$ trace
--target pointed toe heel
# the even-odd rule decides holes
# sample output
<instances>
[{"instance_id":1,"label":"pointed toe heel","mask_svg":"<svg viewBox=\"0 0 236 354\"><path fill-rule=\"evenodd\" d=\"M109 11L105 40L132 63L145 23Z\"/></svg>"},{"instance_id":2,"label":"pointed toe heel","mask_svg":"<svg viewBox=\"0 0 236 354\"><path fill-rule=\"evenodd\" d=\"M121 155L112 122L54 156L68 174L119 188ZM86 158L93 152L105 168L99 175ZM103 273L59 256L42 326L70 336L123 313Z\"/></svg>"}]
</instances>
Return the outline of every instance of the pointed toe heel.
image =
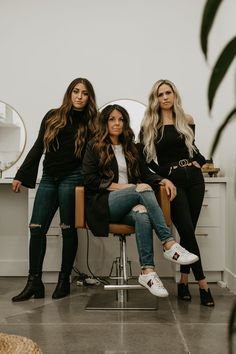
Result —
<instances>
[{"instance_id":1,"label":"pointed toe heel","mask_svg":"<svg viewBox=\"0 0 236 354\"><path fill-rule=\"evenodd\" d=\"M179 283L178 286L178 298L185 301L191 301L191 295L189 291L188 284L183 283Z\"/></svg>"},{"instance_id":2,"label":"pointed toe heel","mask_svg":"<svg viewBox=\"0 0 236 354\"><path fill-rule=\"evenodd\" d=\"M28 278L25 288L17 295L12 298L12 301L15 302L25 301L30 299L32 297L36 298L34 299L44 298L45 294L45 289L41 279L41 274L37 275L29 275Z\"/></svg>"},{"instance_id":3,"label":"pointed toe heel","mask_svg":"<svg viewBox=\"0 0 236 354\"><path fill-rule=\"evenodd\" d=\"M207 291L204 289L199 288L200 296L201 305L202 305L206 306L211 307L215 306L215 304L209 288L208 289Z\"/></svg>"},{"instance_id":4,"label":"pointed toe heel","mask_svg":"<svg viewBox=\"0 0 236 354\"><path fill-rule=\"evenodd\" d=\"M52 296L53 299L59 299L65 297L70 294L70 274L69 274L61 272L59 273L58 282Z\"/></svg>"}]
</instances>

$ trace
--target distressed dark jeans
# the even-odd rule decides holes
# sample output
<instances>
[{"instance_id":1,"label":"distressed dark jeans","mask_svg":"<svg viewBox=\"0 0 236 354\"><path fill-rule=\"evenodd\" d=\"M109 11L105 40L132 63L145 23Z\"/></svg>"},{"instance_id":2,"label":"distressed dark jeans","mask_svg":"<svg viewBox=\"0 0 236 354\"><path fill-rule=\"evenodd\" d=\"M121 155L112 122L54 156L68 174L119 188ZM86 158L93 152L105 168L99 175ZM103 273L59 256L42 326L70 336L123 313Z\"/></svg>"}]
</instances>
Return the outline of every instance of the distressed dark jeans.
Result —
<instances>
[{"instance_id":1,"label":"distressed dark jeans","mask_svg":"<svg viewBox=\"0 0 236 354\"><path fill-rule=\"evenodd\" d=\"M62 235L62 256L61 271L70 274L74 263L78 245L78 240L77 231L75 227L75 187L82 184L81 168L78 168L65 177L59 178L51 177L44 172L35 197L32 215L29 227L30 227L30 233L29 258L30 263L29 272L31 274L38 274L42 272L44 257L45 257L47 240L46 235L52 220L58 208L59 208L60 220L60 224Z\"/></svg>"}]
</instances>

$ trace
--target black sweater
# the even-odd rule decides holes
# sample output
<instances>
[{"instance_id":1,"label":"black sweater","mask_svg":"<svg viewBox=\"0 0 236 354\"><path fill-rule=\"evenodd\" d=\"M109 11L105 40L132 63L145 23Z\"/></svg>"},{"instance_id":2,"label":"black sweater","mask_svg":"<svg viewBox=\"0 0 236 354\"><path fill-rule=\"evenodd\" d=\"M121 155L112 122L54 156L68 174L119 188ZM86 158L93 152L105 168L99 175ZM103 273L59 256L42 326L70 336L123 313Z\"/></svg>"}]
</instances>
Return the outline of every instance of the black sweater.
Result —
<instances>
[{"instance_id":1,"label":"black sweater","mask_svg":"<svg viewBox=\"0 0 236 354\"><path fill-rule=\"evenodd\" d=\"M52 111L49 111L42 120L38 136L33 146L27 155L24 161L16 174L15 179L21 181L23 186L30 188L34 188L35 187L38 171L39 163L43 154L44 154L43 169L49 176L56 177L62 177L67 175L82 163L82 158L75 157L75 139L80 125L84 118L84 113L79 111L71 110L66 126L59 132L54 142L55 150L51 145L50 151L44 153L44 142L43 142L45 131L45 123L50 116Z\"/></svg>"}]
</instances>

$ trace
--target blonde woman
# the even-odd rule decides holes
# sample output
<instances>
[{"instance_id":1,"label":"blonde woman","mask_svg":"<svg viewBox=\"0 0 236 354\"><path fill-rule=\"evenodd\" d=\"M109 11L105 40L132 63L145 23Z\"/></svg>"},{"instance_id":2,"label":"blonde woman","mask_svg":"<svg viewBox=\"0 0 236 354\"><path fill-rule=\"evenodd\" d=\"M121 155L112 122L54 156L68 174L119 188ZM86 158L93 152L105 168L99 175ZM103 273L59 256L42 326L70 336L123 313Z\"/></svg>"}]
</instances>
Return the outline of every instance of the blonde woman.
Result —
<instances>
[{"instance_id":1,"label":"blonde woman","mask_svg":"<svg viewBox=\"0 0 236 354\"><path fill-rule=\"evenodd\" d=\"M184 112L181 103L181 98L174 83L168 80L159 80L154 84L149 97L149 102L141 125L140 138L146 160L150 168L159 175L172 181L177 188L177 196L171 203L171 210L172 220L180 236L180 242L182 246L199 257L198 261L190 265L182 265L180 269L181 271L181 277L178 286L178 297L183 300L190 301L191 297L188 286L188 276L191 268L195 278L198 281L200 294L201 304L207 306L214 306L214 302L203 271L199 249L195 235L195 231L201 208L205 189L203 176L201 171L201 167L205 162L205 158L201 155L194 142L194 134L195 126L193 118Z\"/></svg>"},{"instance_id":2,"label":"blonde woman","mask_svg":"<svg viewBox=\"0 0 236 354\"><path fill-rule=\"evenodd\" d=\"M70 284L69 279L76 254L78 242L74 219L75 199L75 186L83 183L82 174L82 161L86 144L89 139L94 128L97 113L97 109L94 90L90 82L84 78L77 78L71 82L67 89L61 106L48 112L42 120L38 136L35 142L18 171L12 184L13 192L19 192L21 185L30 188L35 188L36 181L40 159L44 153L43 174L35 198L30 224L29 269L29 274L26 286L17 296L13 297L12 301L17 302L27 300L31 298L43 298L45 292L42 280L42 272L43 262L46 250L46 235L55 212L59 207L62 236L62 262L57 285L51 297L57 299L67 296L70 292Z\"/></svg>"}]
</instances>

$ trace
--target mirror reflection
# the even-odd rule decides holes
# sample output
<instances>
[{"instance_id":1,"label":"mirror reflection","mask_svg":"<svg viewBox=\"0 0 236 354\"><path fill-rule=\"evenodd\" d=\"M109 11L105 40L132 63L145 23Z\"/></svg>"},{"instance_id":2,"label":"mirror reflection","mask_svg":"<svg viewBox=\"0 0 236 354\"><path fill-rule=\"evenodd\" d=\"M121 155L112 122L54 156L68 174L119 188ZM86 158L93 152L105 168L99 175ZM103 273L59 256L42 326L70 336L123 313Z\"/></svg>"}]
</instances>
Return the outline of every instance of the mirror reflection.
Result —
<instances>
[{"instance_id":1,"label":"mirror reflection","mask_svg":"<svg viewBox=\"0 0 236 354\"><path fill-rule=\"evenodd\" d=\"M124 107L128 112L129 113L131 126L133 130L135 135L135 139L137 140L140 129L142 119L143 119L146 107L144 104L132 99L119 99L107 103L100 108L101 111L104 108L109 105L116 104L117 104Z\"/></svg>"},{"instance_id":2,"label":"mirror reflection","mask_svg":"<svg viewBox=\"0 0 236 354\"><path fill-rule=\"evenodd\" d=\"M13 107L8 104L4 102L0 101L0 173L10 168L20 157L23 152L26 142L26 130L22 119L17 111Z\"/></svg>"}]
</instances>

